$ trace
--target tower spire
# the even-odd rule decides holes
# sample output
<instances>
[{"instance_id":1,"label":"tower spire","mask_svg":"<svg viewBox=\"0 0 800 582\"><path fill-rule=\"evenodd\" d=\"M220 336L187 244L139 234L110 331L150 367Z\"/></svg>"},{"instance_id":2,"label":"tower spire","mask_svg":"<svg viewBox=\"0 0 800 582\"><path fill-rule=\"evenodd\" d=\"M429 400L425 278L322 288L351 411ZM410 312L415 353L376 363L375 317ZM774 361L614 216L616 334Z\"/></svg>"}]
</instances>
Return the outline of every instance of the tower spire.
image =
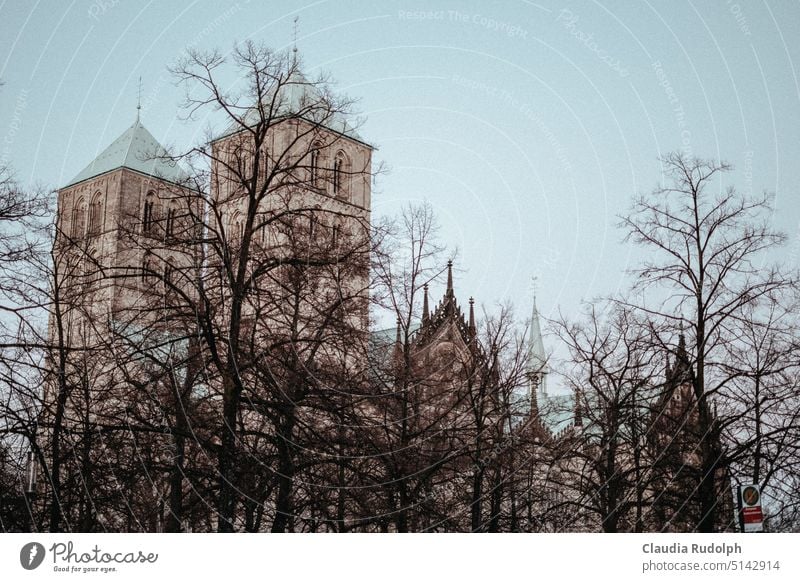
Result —
<instances>
[{"instance_id":1,"label":"tower spire","mask_svg":"<svg viewBox=\"0 0 800 582\"><path fill-rule=\"evenodd\" d=\"M536 298L536 288L537 278L532 276L532 293L533 297L532 308L532 312L528 337L529 345L529 349L527 365L531 384L531 391L538 389L543 396L547 396L547 390L546 381L548 372L547 357L544 347Z\"/></svg>"},{"instance_id":2,"label":"tower spire","mask_svg":"<svg viewBox=\"0 0 800 582\"><path fill-rule=\"evenodd\" d=\"M137 104L136 123L140 122L141 101L142 83L142 76L139 77L138 89Z\"/></svg>"},{"instance_id":3,"label":"tower spire","mask_svg":"<svg viewBox=\"0 0 800 582\"><path fill-rule=\"evenodd\" d=\"M293 64L297 65L297 54L298 50L297 45L298 34L299 22L299 15L295 15L293 22L293 43L292 54Z\"/></svg>"}]
</instances>

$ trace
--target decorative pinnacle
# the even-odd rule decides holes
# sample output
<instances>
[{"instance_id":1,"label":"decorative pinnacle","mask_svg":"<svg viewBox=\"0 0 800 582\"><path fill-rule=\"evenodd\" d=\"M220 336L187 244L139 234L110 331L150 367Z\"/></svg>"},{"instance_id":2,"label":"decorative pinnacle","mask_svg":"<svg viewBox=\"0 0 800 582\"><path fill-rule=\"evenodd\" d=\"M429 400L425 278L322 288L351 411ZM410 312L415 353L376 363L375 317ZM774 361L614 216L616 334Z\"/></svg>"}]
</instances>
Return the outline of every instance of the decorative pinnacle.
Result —
<instances>
[{"instance_id":1,"label":"decorative pinnacle","mask_svg":"<svg viewBox=\"0 0 800 582\"><path fill-rule=\"evenodd\" d=\"M469 301L469 328L470 334L474 336L476 331L474 311L474 298L470 296Z\"/></svg>"},{"instance_id":2,"label":"decorative pinnacle","mask_svg":"<svg viewBox=\"0 0 800 582\"><path fill-rule=\"evenodd\" d=\"M427 282L423 287L424 291L423 306L423 310L422 319L423 325L427 324L430 318L429 309L428 286Z\"/></svg>"},{"instance_id":3,"label":"decorative pinnacle","mask_svg":"<svg viewBox=\"0 0 800 582\"><path fill-rule=\"evenodd\" d=\"M447 288L446 292L449 296L454 294L453 289L453 283L452 268L453 264L452 260L448 260L447 267L448 271L447 282Z\"/></svg>"},{"instance_id":4,"label":"decorative pinnacle","mask_svg":"<svg viewBox=\"0 0 800 582\"><path fill-rule=\"evenodd\" d=\"M580 390L575 390L575 400L574 423L575 427L583 427L583 408L581 400L582 394Z\"/></svg>"}]
</instances>

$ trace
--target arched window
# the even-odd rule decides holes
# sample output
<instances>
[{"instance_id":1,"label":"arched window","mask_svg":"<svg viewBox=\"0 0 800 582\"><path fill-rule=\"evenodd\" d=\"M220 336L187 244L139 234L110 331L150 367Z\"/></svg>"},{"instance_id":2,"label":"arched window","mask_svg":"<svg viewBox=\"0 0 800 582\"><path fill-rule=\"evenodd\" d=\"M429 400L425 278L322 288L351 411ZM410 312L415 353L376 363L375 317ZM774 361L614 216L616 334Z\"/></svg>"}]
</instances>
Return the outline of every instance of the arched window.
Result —
<instances>
[{"instance_id":1,"label":"arched window","mask_svg":"<svg viewBox=\"0 0 800 582\"><path fill-rule=\"evenodd\" d=\"M164 278L164 283L165 289L169 290L173 282L173 272L172 259L168 258L165 262L163 280Z\"/></svg>"},{"instance_id":2,"label":"arched window","mask_svg":"<svg viewBox=\"0 0 800 582\"><path fill-rule=\"evenodd\" d=\"M147 193L144 204L142 219L142 230L146 233L151 231L154 222L156 218L155 215L155 195L152 191Z\"/></svg>"},{"instance_id":3,"label":"arched window","mask_svg":"<svg viewBox=\"0 0 800 582\"><path fill-rule=\"evenodd\" d=\"M259 169L259 183L262 183L266 180L269 167L269 151L266 147L261 150Z\"/></svg>"},{"instance_id":4,"label":"arched window","mask_svg":"<svg viewBox=\"0 0 800 582\"><path fill-rule=\"evenodd\" d=\"M243 219L241 213L237 210L233 215L229 229L229 240L237 242L241 241L243 234Z\"/></svg>"},{"instance_id":5,"label":"arched window","mask_svg":"<svg viewBox=\"0 0 800 582\"><path fill-rule=\"evenodd\" d=\"M75 204L73 209L72 226L72 231L71 233L73 238L80 238L84 236L85 232L86 204L83 198L80 198Z\"/></svg>"},{"instance_id":6,"label":"arched window","mask_svg":"<svg viewBox=\"0 0 800 582\"><path fill-rule=\"evenodd\" d=\"M347 170L347 159L343 151L339 151L334 158L333 175L333 193L338 197L342 197L347 195Z\"/></svg>"},{"instance_id":7,"label":"arched window","mask_svg":"<svg viewBox=\"0 0 800 582\"><path fill-rule=\"evenodd\" d=\"M320 154L319 149L319 144L315 144L311 147L313 148L310 154L310 169L309 173L310 179L310 184L313 186L317 186L319 181Z\"/></svg>"},{"instance_id":8,"label":"arched window","mask_svg":"<svg viewBox=\"0 0 800 582\"><path fill-rule=\"evenodd\" d=\"M76 202L72 209L70 220L70 236L73 238L77 238L78 234L78 227L77 229L78 220L79 208Z\"/></svg>"},{"instance_id":9,"label":"arched window","mask_svg":"<svg viewBox=\"0 0 800 582\"><path fill-rule=\"evenodd\" d=\"M141 274L142 282L146 283L149 282L152 276L152 267L153 269L152 257L149 253L145 253L143 257L142 266L142 272Z\"/></svg>"},{"instance_id":10,"label":"arched window","mask_svg":"<svg viewBox=\"0 0 800 582\"><path fill-rule=\"evenodd\" d=\"M89 222L88 235L96 235L101 232L102 222L102 194L98 191L93 198L89 210Z\"/></svg>"},{"instance_id":11,"label":"arched window","mask_svg":"<svg viewBox=\"0 0 800 582\"><path fill-rule=\"evenodd\" d=\"M170 204L167 213L166 221L165 226L165 232L166 236L170 237L174 235L176 225L177 213L177 208L174 202Z\"/></svg>"}]
</instances>

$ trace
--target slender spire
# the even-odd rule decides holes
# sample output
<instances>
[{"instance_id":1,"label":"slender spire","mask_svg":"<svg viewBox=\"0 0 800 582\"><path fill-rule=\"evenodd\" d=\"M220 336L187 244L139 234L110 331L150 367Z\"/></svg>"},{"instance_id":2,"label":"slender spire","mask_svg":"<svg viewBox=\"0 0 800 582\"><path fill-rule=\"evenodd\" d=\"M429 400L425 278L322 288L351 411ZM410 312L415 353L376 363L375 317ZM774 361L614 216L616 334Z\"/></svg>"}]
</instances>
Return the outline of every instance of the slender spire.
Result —
<instances>
[{"instance_id":1,"label":"slender spire","mask_svg":"<svg viewBox=\"0 0 800 582\"><path fill-rule=\"evenodd\" d=\"M429 323L430 317L429 308L428 287L427 283L423 285L424 293L423 304L422 323L424 327Z\"/></svg>"},{"instance_id":2,"label":"slender spire","mask_svg":"<svg viewBox=\"0 0 800 582\"><path fill-rule=\"evenodd\" d=\"M401 333L402 329L401 318L398 316L396 320L396 339L393 351L393 355L395 367L401 364L403 357L403 347L401 339Z\"/></svg>"},{"instance_id":3,"label":"slender spire","mask_svg":"<svg viewBox=\"0 0 800 582\"><path fill-rule=\"evenodd\" d=\"M293 23L293 44L292 53L293 64L297 65L297 54L298 50L297 45L299 22L299 16L295 16Z\"/></svg>"},{"instance_id":4,"label":"slender spire","mask_svg":"<svg viewBox=\"0 0 800 582\"><path fill-rule=\"evenodd\" d=\"M533 295L532 312L529 332L528 337L529 345L529 349L527 365L532 384L532 391L534 380L537 388L544 397L547 393L546 381L549 370L547 364L547 355L545 351L542 336L538 310L536 299L536 277L532 277L532 291Z\"/></svg>"},{"instance_id":5,"label":"slender spire","mask_svg":"<svg viewBox=\"0 0 800 582\"><path fill-rule=\"evenodd\" d=\"M447 285L446 296L454 296L453 283L452 268L453 264L452 260L448 260L447 266L448 272L447 281Z\"/></svg>"},{"instance_id":6,"label":"slender spire","mask_svg":"<svg viewBox=\"0 0 800 582\"><path fill-rule=\"evenodd\" d=\"M476 335L476 330L474 310L474 298L470 296L469 301L469 321L468 328L470 336L474 338Z\"/></svg>"},{"instance_id":7,"label":"slender spire","mask_svg":"<svg viewBox=\"0 0 800 582\"><path fill-rule=\"evenodd\" d=\"M136 123L140 122L141 101L142 85L142 80L141 75L139 78L138 89L137 104Z\"/></svg>"}]
</instances>

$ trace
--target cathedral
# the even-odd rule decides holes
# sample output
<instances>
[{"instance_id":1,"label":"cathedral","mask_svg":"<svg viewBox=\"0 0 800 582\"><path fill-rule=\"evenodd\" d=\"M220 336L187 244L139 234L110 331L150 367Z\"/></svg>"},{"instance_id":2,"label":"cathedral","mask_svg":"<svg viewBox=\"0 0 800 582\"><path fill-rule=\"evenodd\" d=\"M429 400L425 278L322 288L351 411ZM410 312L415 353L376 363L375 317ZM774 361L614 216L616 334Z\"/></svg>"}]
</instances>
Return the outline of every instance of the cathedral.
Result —
<instances>
[{"instance_id":1,"label":"cathedral","mask_svg":"<svg viewBox=\"0 0 800 582\"><path fill-rule=\"evenodd\" d=\"M304 77L294 56L285 78L195 153L208 169L190 174L181 165L192 158L174 156L144 127L137 110L136 121L58 192L58 215L54 254L59 300L49 319L51 341L64 349L50 363L56 372L45 388L42 445L54 460L73 453L81 462L64 480L81 480L81 469L118 455L121 466L136 453L136 464L148 468L144 481L136 467L99 477L76 492L78 529L177 531L222 529L221 524L257 532L268 517L274 531L312 531L363 527L362 531L502 531L580 531L599 527L581 508L589 502L569 481L582 480L580 461L602 454L588 408L594 404L591 392L554 393L548 385L551 372L535 297L525 336L526 350L522 380L504 378L497 348L479 341L473 297L465 306L456 299L452 262L448 263L444 295L434 305L425 284L419 318L376 333L369 325L373 150L320 88ZM692 413L691 368L682 338L674 367L670 367L653 406L647 445L654 452L656 477L644 494L658 531L685 530L697 519L695 505L687 503L674 515L676 501L696 480L697 417ZM304 462L294 440L312 434L323 451L309 465L338 457L352 428L344 411L353 409L370 419L356 450L391 450L391 462L357 458L347 469L336 467L336 485L314 490L314 478L299 480ZM105 496L121 507L130 505L133 490L137 506L160 508L141 524L95 513L91 496ZM374 508L361 498L362 475L378 469L382 478L386 504ZM141 432L134 447L104 441L99 426L134 426ZM425 510L411 517L363 519L346 525L347 510L393 515L400 503ZM278 469L267 477L261 468L238 458L241 451L268 450ZM296 488L314 502L307 514L296 515ZM220 497L215 515L202 496L203 487ZM726 474L715 477L725 499ZM523 469L504 475L504 462ZM62 470L55 460L55 489Z\"/></svg>"}]
</instances>

